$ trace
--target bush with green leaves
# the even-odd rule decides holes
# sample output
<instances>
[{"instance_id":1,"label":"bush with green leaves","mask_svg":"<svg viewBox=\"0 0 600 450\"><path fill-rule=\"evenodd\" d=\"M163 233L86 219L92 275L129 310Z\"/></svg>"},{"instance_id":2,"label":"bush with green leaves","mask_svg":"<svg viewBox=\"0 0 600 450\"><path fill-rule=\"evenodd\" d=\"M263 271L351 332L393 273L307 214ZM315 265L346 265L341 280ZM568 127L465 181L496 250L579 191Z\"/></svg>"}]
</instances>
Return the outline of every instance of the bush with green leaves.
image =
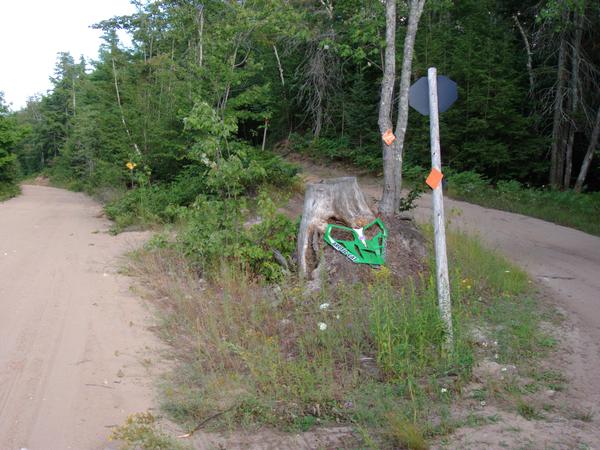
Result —
<instances>
[{"instance_id":1,"label":"bush with green leaves","mask_svg":"<svg viewBox=\"0 0 600 450\"><path fill-rule=\"evenodd\" d=\"M181 220L185 224L178 237L178 246L198 269L209 275L214 274L223 263L233 264L253 275L257 275L271 281L281 278L284 269L275 261L274 250L286 257L291 254L295 248L297 225L285 216L277 212L275 205L266 192L261 192L256 203L256 217L247 221L248 209L248 201L244 199L210 199L201 195L190 208L180 210Z\"/></svg>"},{"instance_id":2,"label":"bush with green leaves","mask_svg":"<svg viewBox=\"0 0 600 450\"><path fill-rule=\"evenodd\" d=\"M15 122L14 118L8 115L8 109L3 100L3 94L0 90L0 200L13 196L19 191L16 182L19 176L19 172L16 155L13 152L13 148L22 136L25 130Z\"/></svg>"},{"instance_id":3,"label":"bush with green leaves","mask_svg":"<svg viewBox=\"0 0 600 450\"><path fill-rule=\"evenodd\" d=\"M116 221L117 231L133 224L169 223L178 219L177 208L192 205L201 194L208 199L236 199L246 196L253 196L262 186L289 187L293 182L298 169L270 152L261 152L251 147L242 145L236 154L213 165L189 164L171 183L149 184L144 177L136 179L136 188L128 191L122 196L106 205L105 209L109 217Z\"/></svg>"},{"instance_id":4,"label":"bush with green leaves","mask_svg":"<svg viewBox=\"0 0 600 450\"><path fill-rule=\"evenodd\" d=\"M444 170L446 180L452 191L460 195L477 195L481 190L486 188L489 184L488 180L478 173L473 171L455 172L450 169Z\"/></svg>"}]
</instances>

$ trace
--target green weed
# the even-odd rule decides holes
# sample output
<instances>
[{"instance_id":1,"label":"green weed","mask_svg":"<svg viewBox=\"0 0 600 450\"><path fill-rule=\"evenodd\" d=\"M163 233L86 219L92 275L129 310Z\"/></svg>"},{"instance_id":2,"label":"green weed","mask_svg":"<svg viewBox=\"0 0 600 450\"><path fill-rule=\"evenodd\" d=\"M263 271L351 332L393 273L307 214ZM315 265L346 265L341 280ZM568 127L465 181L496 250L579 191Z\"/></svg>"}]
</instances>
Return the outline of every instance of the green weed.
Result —
<instances>
[{"instance_id":1,"label":"green weed","mask_svg":"<svg viewBox=\"0 0 600 450\"><path fill-rule=\"evenodd\" d=\"M20 193L20 189L18 185L11 183L4 183L0 182L0 201L4 201L8 199L16 196Z\"/></svg>"},{"instance_id":2,"label":"green weed","mask_svg":"<svg viewBox=\"0 0 600 450\"><path fill-rule=\"evenodd\" d=\"M537 410L532 404L524 401L519 401L517 405L517 412L523 417L528 420L532 420L539 419L543 418L543 415L539 412Z\"/></svg>"},{"instance_id":3,"label":"green weed","mask_svg":"<svg viewBox=\"0 0 600 450\"><path fill-rule=\"evenodd\" d=\"M396 414L390 413L387 417L388 421L387 426L387 434L392 444L398 448L405 448L409 450L427 450L429 447L422 431L416 424L407 421L407 420Z\"/></svg>"},{"instance_id":4,"label":"green weed","mask_svg":"<svg viewBox=\"0 0 600 450\"><path fill-rule=\"evenodd\" d=\"M595 412L592 410L589 410L585 411L578 411L574 412L571 416L573 419L578 420L585 422L592 422Z\"/></svg>"},{"instance_id":5,"label":"green weed","mask_svg":"<svg viewBox=\"0 0 600 450\"><path fill-rule=\"evenodd\" d=\"M146 450L183 450L187 447L178 442L173 438L157 429L156 418L149 412L147 413L140 413L129 416L124 424L114 429L111 435L111 440L122 441L122 450L132 450L142 448Z\"/></svg>"},{"instance_id":6,"label":"green weed","mask_svg":"<svg viewBox=\"0 0 600 450\"><path fill-rule=\"evenodd\" d=\"M242 427L250 430L265 424L293 432L333 423L352 423L373 446L402 445L420 448L426 437L448 434L461 425L450 416L449 405L468 379L475 352L465 333L474 323L497 330L498 346L503 358L536 356L540 345L539 316L524 273L464 235L449 233L448 240L450 261L455 345L451 352L446 350L444 329L439 318L434 283L428 279L397 290L392 287L388 269L380 269L372 283L326 288L309 295L302 283L290 276L283 276L279 285L266 284L250 270L240 270L239 253L228 260L215 258L197 243L227 225L215 221L225 213L221 210L212 218L210 209L200 208L189 232L184 230L175 246L164 241L134 255L132 274L139 274L156 293L161 335L170 346L178 368L162 383L162 408L170 417L190 429L214 416L206 426L215 429ZM219 241L219 250L226 249L229 242L242 246L261 244L260 235L255 235L251 244L244 239L255 231L251 227ZM198 267L190 253L187 257L181 243L191 246L203 261L211 261L210 277L200 279ZM501 393L503 388L490 385L474 396L483 398ZM206 231L200 228L201 210L205 212ZM432 417L439 418L435 427L428 424ZM262 212L267 224L272 216Z\"/></svg>"}]
</instances>

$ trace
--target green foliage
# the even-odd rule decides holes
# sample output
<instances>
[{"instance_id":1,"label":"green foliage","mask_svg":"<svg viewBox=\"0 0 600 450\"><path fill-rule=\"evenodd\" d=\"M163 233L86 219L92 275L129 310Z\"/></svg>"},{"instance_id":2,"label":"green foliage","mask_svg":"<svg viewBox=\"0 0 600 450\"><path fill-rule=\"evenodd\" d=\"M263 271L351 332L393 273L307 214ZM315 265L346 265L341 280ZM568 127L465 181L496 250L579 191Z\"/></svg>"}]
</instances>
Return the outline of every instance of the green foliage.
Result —
<instances>
[{"instance_id":1,"label":"green foliage","mask_svg":"<svg viewBox=\"0 0 600 450\"><path fill-rule=\"evenodd\" d=\"M27 129L19 125L16 121L13 116L9 115L7 107L4 102L3 94L0 90L0 201L13 196L20 192L16 184L19 174L19 168L16 155L14 151L16 145L25 134Z\"/></svg>"},{"instance_id":2,"label":"green foliage","mask_svg":"<svg viewBox=\"0 0 600 450\"><path fill-rule=\"evenodd\" d=\"M275 289L254 282L236 263L220 265L216 276L199 280L196 266L190 267L188 258L181 258L181 248L161 245L137 254L135 268L157 291L161 334L172 347L179 365L162 387L163 409L174 419L190 428L219 413L209 426L219 429L241 425L249 429L266 424L286 430L300 431L320 424L351 423L378 448L394 445L424 446L428 438L457 426L445 412L468 378L476 353L465 332L474 324L496 330L501 360L522 365L535 359L543 336L539 329L540 307L529 298L527 277L503 259L466 236L450 233L448 241L450 262L455 270L451 275L455 345L452 352L445 352L443 330L436 304L434 285L427 279L400 292L390 286L387 269L381 269L372 283L341 287L327 286L319 292L307 294L303 285L288 278ZM205 213L220 206L203 204ZM210 214L205 218L211 223L219 218ZM228 225L216 221L210 228ZM436 416L439 426L428 422Z\"/></svg>"},{"instance_id":3,"label":"green foliage","mask_svg":"<svg viewBox=\"0 0 600 450\"><path fill-rule=\"evenodd\" d=\"M446 169L445 172L445 178L450 190L458 195L471 195L476 196L489 185L489 181L479 174L473 171L456 172Z\"/></svg>"},{"instance_id":4,"label":"green foliage","mask_svg":"<svg viewBox=\"0 0 600 450\"><path fill-rule=\"evenodd\" d=\"M331 138L325 137L313 139L306 135L301 135L296 133L290 136L291 145L294 151L306 154L312 157L325 159L331 161L345 161L350 162L360 167L364 167L370 171L377 171L382 169L382 163L380 149L377 149L377 153L373 153L367 149L357 148L352 144L350 137L341 137Z\"/></svg>"},{"instance_id":5,"label":"green foliage","mask_svg":"<svg viewBox=\"0 0 600 450\"><path fill-rule=\"evenodd\" d=\"M192 164L206 168L212 190L222 196L237 197L249 188L243 172L253 179L270 175L254 163L248 146L266 145L290 141L291 149L332 160L345 160L374 172L382 170L381 141L377 119L385 25L384 5L381 1L294 2L260 1L238 2L204 1L200 10L194 2L163 1L140 4L133 15L110 18L94 25L103 32L105 41L91 71L85 72L86 60L75 61L67 52L58 54L50 93L34 99L15 118L32 131L16 145L16 155L26 175L50 166L51 175L59 184L92 192L124 189L131 183L122 165L131 158L151 171L150 185L170 183ZM584 52L593 55L586 46L594 40L599 16L576 0L566 2L548 1L522 8L513 3L470 0L455 2L445 1L427 2L417 36L413 69L415 79L433 65L458 83L459 99L441 118L443 164L459 171L475 171L493 182L512 179L537 186L545 183L551 119L542 102L555 80L554 57L543 58L545 49L538 45L534 52L536 91L530 94L522 38L515 26L513 16L519 16L527 32L536 20L545 28L559 27L561 32L572 33L573 20L561 20L566 13L571 18L575 11L585 14ZM429 167L428 119L410 112L403 160L411 167ZM575 172L589 140L581 110L572 120L576 128L574 159ZM592 85L581 97L587 109L594 109L597 102ZM401 63L405 26L397 29L397 68ZM134 45L124 49L117 38L119 29L131 34ZM597 158L590 169L589 188L596 189ZM590 56L590 67L597 65L596 56Z\"/></svg>"},{"instance_id":6,"label":"green foliage","mask_svg":"<svg viewBox=\"0 0 600 450\"><path fill-rule=\"evenodd\" d=\"M258 196L256 224L244 223L244 210L247 202L232 200L211 200L199 197L189 210L182 211L182 220L186 223L178 238L180 248L197 267L209 274L218 274L218 269L222 263L235 264L249 272L263 277L269 280L276 280L281 278L283 274L282 267L275 262L273 251L278 251L285 257L290 256L295 247L296 224L277 212L275 205L265 191Z\"/></svg>"},{"instance_id":7,"label":"green foliage","mask_svg":"<svg viewBox=\"0 0 600 450\"><path fill-rule=\"evenodd\" d=\"M530 403L524 401L520 401L517 406L517 410L519 414L523 417L528 420L540 419L544 417L536 410L535 406Z\"/></svg>"},{"instance_id":8,"label":"green foliage","mask_svg":"<svg viewBox=\"0 0 600 450\"><path fill-rule=\"evenodd\" d=\"M114 429L111 435L111 439L121 441L123 450L132 450L136 449L153 450L183 450L185 447L167 434L157 429L157 419L149 412L145 413L139 413L129 416L124 424L119 426Z\"/></svg>"},{"instance_id":9,"label":"green foliage","mask_svg":"<svg viewBox=\"0 0 600 450\"><path fill-rule=\"evenodd\" d=\"M237 154L233 154L227 159L222 158L217 162L207 160L203 163L195 161L182 170L172 181L154 184L149 184L147 175L136 167L129 181L137 186L118 198L107 204L105 208L109 217L116 221L116 231L120 230L131 225L173 222L183 217L181 207L191 206L200 195L204 195L206 200L217 202L221 199L230 199L232 204L242 205L244 196L253 196L264 184L278 188L290 186L298 170L295 166L268 152L262 152L243 144L234 142L230 146L231 151L237 150ZM116 169L115 175L127 180L126 168ZM111 171L105 170L100 173L108 175Z\"/></svg>"},{"instance_id":10,"label":"green foliage","mask_svg":"<svg viewBox=\"0 0 600 450\"><path fill-rule=\"evenodd\" d=\"M19 187L12 183L0 183L0 201L3 201L19 194L20 190Z\"/></svg>"},{"instance_id":11,"label":"green foliage","mask_svg":"<svg viewBox=\"0 0 600 450\"><path fill-rule=\"evenodd\" d=\"M415 202L419 199L424 192L422 185L418 185L417 187L410 190L406 196L400 199L399 208L399 212L409 211L413 209L417 206Z\"/></svg>"}]
</instances>

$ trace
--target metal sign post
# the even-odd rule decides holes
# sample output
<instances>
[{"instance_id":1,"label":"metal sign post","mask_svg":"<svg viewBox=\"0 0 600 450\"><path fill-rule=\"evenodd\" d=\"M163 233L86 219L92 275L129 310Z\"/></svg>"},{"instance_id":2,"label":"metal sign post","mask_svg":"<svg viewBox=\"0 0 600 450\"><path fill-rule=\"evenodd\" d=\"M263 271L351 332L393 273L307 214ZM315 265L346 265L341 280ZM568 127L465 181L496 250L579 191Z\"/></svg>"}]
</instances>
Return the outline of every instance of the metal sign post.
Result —
<instances>
[{"instance_id":1,"label":"metal sign post","mask_svg":"<svg viewBox=\"0 0 600 450\"><path fill-rule=\"evenodd\" d=\"M439 112L444 112L456 101L457 97L456 83L446 77L438 77L436 68L428 68L428 78L423 77L412 85L409 94L409 104L422 114L430 116L430 130L432 170L426 182L432 188L434 237L436 265L436 275L439 309L446 331L448 350L453 348L453 331L447 257L445 226L445 220L443 202L441 162L439 130Z\"/></svg>"}]
</instances>

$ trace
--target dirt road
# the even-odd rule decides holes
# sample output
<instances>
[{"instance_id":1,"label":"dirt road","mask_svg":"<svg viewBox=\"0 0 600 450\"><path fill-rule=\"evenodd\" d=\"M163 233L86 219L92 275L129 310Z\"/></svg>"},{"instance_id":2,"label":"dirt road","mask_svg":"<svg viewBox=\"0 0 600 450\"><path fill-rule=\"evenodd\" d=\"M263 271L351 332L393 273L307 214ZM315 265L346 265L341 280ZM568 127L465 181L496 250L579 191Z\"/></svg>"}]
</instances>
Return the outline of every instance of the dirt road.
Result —
<instances>
[{"instance_id":1,"label":"dirt road","mask_svg":"<svg viewBox=\"0 0 600 450\"><path fill-rule=\"evenodd\" d=\"M146 236L142 233L126 233L114 238L105 232L111 224L100 216L102 207L84 195L42 186L23 186L23 195L0 204L0 449L99 449L116 448L107 439L113 426L121 423L131 413L145 411L152 405L152 388L148 374L147 346L152 347L155 341L143 324L147 312L130 292L128 280L117 273L119 255L140 244Z\"/></svg>"}]
</instances>

